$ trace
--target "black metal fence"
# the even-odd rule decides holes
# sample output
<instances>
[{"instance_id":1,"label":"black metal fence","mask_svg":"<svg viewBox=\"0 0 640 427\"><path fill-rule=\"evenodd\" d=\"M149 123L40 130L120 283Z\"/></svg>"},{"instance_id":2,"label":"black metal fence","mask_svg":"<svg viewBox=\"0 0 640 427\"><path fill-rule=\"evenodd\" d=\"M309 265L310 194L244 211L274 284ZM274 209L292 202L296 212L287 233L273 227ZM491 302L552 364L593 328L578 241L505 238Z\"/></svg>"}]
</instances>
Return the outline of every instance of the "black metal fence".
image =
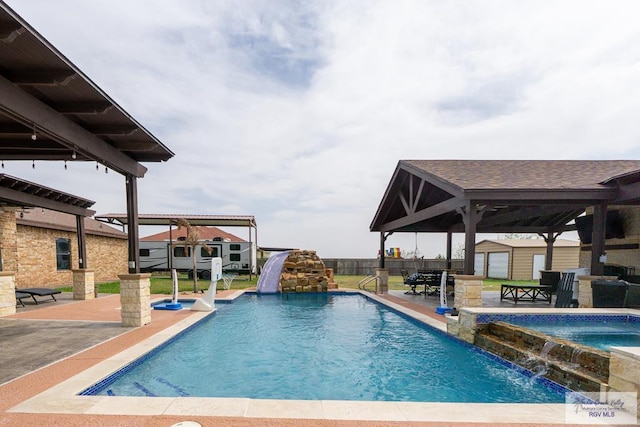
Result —
<instances>
[{"instance_id":1,"label":"black metal fence","mask_svg":"<svg viewBox=\"0 0 640 427\"><path fill-rule=\"evenodd\" d=\"M375 273L375 269L379 267L380 259L340 259L322 258L326 268L333 268L334 274L345 275L370 275ZM409 259L385 258L385 266L391 276L401 276L400 270L406 270L410 273L426 270L443 270L447 268L446 259L419 259L415 260ZM451 269L459 272L463 271L463 266L464 260L460 259L456 259L452 261Z\"/></svg>"}]
</instances>

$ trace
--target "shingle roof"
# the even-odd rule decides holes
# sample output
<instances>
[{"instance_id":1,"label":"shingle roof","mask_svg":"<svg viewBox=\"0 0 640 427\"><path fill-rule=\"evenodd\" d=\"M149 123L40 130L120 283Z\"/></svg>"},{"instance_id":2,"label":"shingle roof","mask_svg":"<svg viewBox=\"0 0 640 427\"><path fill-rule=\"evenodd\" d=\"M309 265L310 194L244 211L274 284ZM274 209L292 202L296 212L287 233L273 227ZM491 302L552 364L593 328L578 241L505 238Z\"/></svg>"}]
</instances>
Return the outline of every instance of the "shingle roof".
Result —
<instances>
[{"instance_id":1,"label":"shingle roof","mask_svg":"<svg viewBox=\"0 0 640 427\"><path fill-rule=\"evenodd\" d=\"M40 208L18 210L16 213L16 222L18 225L29 226L48 229L77 232L75 215L68 214ZM124 232L108 225L88 217L84 217L85 233L88 235L96 235L121 239L127 239L127 234Z\"/></svg>"},{"instance_id":2,"label":"shingle roof","mask_svg":"<svg viewBox=\"0 0 640 427\"><path fill-rule=\"evenodd\" d=\"M550 230L563 231L570 229L569 222L584 212L586 208L599 204L640 204L640 198L640 164L638 160L400 160L370 226L370 231L439 232L461 232L465 230L462 215L470 202L481 215L476 226L477 232L496 233L546 233Z\"/></svg>"},{"instance_id":3,"label":"shingle roof","mask_svg":"<svg viewBox=\"0 0 640 427\"><path fill-rule=\"evenodd\" d=\"M438 177L462 189L592 189L602 188L602 183L615 176L628 174L640 170L640 161L636 160L485 160L403 160L401 162Z\"/></svg>"}]
</instances>

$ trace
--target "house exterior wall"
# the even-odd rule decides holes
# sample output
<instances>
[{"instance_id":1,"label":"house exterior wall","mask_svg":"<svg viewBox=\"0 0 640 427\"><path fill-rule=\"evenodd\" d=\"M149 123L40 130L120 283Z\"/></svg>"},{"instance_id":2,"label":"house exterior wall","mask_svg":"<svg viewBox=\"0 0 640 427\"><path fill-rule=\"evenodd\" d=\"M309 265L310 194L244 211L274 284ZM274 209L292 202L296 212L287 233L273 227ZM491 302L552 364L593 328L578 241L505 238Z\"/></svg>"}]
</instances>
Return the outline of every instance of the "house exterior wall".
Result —
<instances>
[{"instance_id":1,"label":"house exterior wall","mask_svg":"<svg viewBox=\"0 0 640 427\"><path fill-rule=\"evenodd\" d=\"M72 270L57 270L56 251L56 238L63 238L70 239L71 247L71 269L78 269L77 233L29 226L17 225L17 253L19 262L16 271L16 284L17 288L26 287L48 287L71 286L73 282ZM127 273L127 240L86 234L87 256L87 268L94 271L95 282L118 281L118 274Z\"/></svg>"},{"instance_id":2,"label":"house exterior wall","mask_svg":"<svg viewBox=\"0 0 640 427\"><path fill-rule=\"evenodd\" d=\"M609 210L618 210L623 218L623 223L625 234L625 239L607 239L605 242L605 249L607 257L606 265L618 265L628 267L634 267L636 275L640 273L640 207L636 206L610 206ZM591 245L581 245L580 257L579 262L581 267L590 268L591 262ZM635 245L635 248L611 249L610 245ZM589 209L587 213L593 214L593 209Z\"/></svg>"}]
</instances>

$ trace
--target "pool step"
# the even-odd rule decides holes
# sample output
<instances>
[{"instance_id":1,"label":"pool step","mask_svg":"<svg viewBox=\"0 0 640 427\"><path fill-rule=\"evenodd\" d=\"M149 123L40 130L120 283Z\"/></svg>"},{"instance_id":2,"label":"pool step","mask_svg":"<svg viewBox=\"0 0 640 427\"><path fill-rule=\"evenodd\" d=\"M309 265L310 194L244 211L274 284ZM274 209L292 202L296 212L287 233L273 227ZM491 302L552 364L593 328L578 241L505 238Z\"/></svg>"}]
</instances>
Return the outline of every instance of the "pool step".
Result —
<instances>
[{"instance_id":1,"label":"pool step","mask_svg":"<svg viewBox=\"0 0 640 427\"><path fill-rule=\"evenodd\" d=\"M574 391L589 392L600 392L607 384L609 373L609 353L604 351L585 346L504 322L491 322L476 335L475 345L527 369L535 373L544 372L543 376Z\"/></svg>"}]
</instances>

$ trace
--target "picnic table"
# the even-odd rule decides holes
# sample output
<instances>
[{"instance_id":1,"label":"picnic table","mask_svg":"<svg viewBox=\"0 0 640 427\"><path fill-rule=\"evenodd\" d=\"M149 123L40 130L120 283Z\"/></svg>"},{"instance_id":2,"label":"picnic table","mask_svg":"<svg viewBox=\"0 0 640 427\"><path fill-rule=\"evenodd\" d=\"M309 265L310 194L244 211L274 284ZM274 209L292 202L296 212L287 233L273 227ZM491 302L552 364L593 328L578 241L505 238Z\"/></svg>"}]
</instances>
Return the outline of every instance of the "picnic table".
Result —
<instances>
[{"instance_id":1,"label":"picnic table","mask_svg":"<svg viewBox=\"0 0 640 427\"><path fill-rule=\"evenodd\" d=\"M501 284L501 291L500 300L512 300L516 304L520 301L530 301L534 302L539 301L544 301L550 304L551 302L552 290L552 286L530 284L532 285L505 284Z\"/></svg>"}]
</instances>

